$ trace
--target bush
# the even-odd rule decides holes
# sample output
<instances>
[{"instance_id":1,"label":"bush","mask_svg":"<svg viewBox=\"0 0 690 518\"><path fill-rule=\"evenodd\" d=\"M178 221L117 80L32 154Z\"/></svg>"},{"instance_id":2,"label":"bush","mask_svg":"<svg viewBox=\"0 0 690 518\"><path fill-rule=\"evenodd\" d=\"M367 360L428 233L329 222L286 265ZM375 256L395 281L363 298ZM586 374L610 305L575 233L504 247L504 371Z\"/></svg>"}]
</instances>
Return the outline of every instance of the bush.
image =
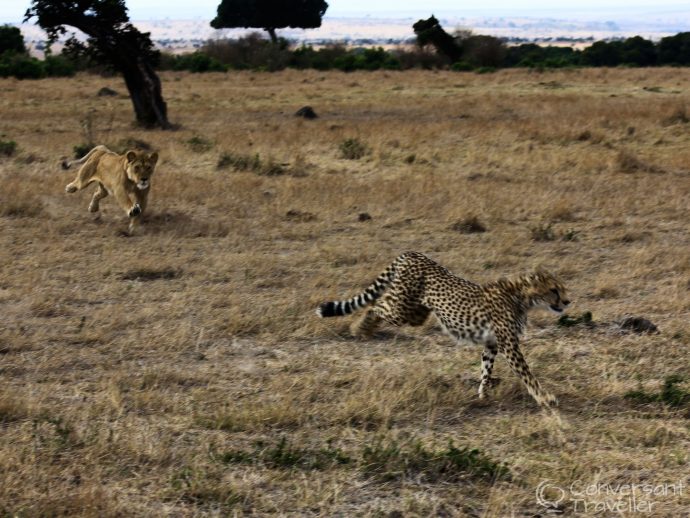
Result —
<instances>
[{"instance_id":1,"label":"bush","mask_svg":"<svg viewBox=\"0 0 690 518\"><path fill-rule=\"evenodd\" d=\"M374 49L363 49L361 48L353 49L347 53L334 59L333 64L334 68L347 72L357 70L376 70L380 69L397 70L401 68L400 62L391 54L379 47Z\"/></svg>"},{"instance_id":2,"label":"bush","mask_svg":"<svg viewBox=\"0 0 690 518\"><path fill-rule=\"evenodd\" d=\"M61 55L55 56L47 56L44 62L45 69L47 76L60 77L70 77L74 75L76 71L76 68L73 62Z\"/></svg>"},{"instance_id":3,"label":"bush","mask_svg":"<svg viewBox=\"0 0 690 518\"><path fill-rule=\"evenodd\" d=\"M295 50L292 54L290 62L290 66L301 69L306 69L311 68L319 70L333 69L335 60L341 58L349 52L343 44L331 44L317 50L310 46L303 46Z\"/></svg>"},{"instance_id":4,"label":"bush","mask_svg":"<svg viewBox=\"0 0 690 518\"><path fill-rule=\"evenodd\" d=\"M474 67L468 63L464 61L460 61L460 62L453 63L451 66L451 70L459 72L462 71L469 71L473 70Z\"/></svg>"},{"instance_id":5,"label":"bush","mask_svg":"<svg viewBox=\"0 0 690 518\"><path fill-rule=\"evenodd\" d=\"M233 40L226 39L222 40L210 40L199 50L229 68L236 69L257 69L271 71L285 69L291 61L291 54L286 40L280 39L277 45L264 38L261 33L252 33L246 36Z\"/></svg>"},{"instance_id":6,"label":"bush","mask_svg":"<svg viewBox=\"0 0 690 518\"><path fill-rule=\"evenodd\" d=\"M194 53L175 56L172 61L172 69L180 71L183 70L187 70L194 73L211 72L222 72L226 71L226 67L216 59L198 51Z\"/></svg>"},{"instance_id":7,"label":"bush","mask_svg":"<svg viewBox=\"0 0 690 518\"><path fill-rule=\"evenodd\" d=\"M443 56L435 52L430 51L427 47L413 47L410 49L402 48L398 48L391 51L399 63L402 69L419 68L428 70L435 69L441 69L447 67L447 59Z\"/></svg>"},{"instance_id":8,"label":"bush","mask_svg":"<svg viewBox=\"0 0 690 518\"><path fill-rule=\"evenodd\" d=\"M86 144L81 144L73 146L73 153L75 159L79 159L85 156L94 146L93 144L85 143Z\"/></svg>"},{"instance_id":9,"label":"bush","mask_svg":"<svg viewBox=\"0 0 690 518\"><path fill-rule=\"evenodd\" d=\"M473 35L463 40L463 51L462 56L463 60L476 67L497 67L502 66L506 53L506 48L504 43L498 38L492 36L482 35Z\"/></svg>"},{"instance_id":10,"label":"bush","mask_svg":"<svg viewBox=\"0 0 690 518\"><path fill-rule=\"evenodd\" d=\"M12 156L16 151L17 145L15 141L9 140L8 141L0 140L0 155L8 157Z\"/></svg>"},{"instance_id":11,"label":"bush","mask_svg":"<svg viewBox=\"0 0 690 518\"><path fill-rule=\"evenodd\" d=\"M5 77L13 76L19 79L39 79L46 76L46 68L44 62L28 56L24 54L9 54L5 53L0 60L0 76Z\"/></svg>"},{"instance_id":12,"label":"bush","mask_svg":"<svg viewBox=\"0 0 690 518\"><path fill-rule=\"evenodd\" d=\"M363 157L368 151L367 146L355 138L350 138L343 141L339 146L342 158L353 160L359 159Z\"/></svg>"}]
</instances>

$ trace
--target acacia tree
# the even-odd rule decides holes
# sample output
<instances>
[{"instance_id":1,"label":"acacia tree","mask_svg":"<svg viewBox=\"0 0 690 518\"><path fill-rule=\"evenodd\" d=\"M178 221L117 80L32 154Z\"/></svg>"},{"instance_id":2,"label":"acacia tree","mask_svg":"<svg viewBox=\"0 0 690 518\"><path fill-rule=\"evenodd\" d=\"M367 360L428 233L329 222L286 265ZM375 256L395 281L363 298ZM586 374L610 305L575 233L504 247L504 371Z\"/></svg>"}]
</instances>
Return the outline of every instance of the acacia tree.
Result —
<instances>
[{"instance_id":1,"label":"acacia tree","mask_svg":"<svg viewBox=\"0 0 690 518\"><path fill-rule=\"evenodd\" d=\"M321 20L329 5L323 0L222 0L217 9L217 16L211 22L211 26L217 29L224 28L262 28L268 32L273 43L277 42L275 30L279 28L291 27L296 28L316 28L321 26Z\"/></svg>"},{"instance_id":2,"label":"acacia tree","mask_svg":"<svg viewBox=\"0 0 690 518\"><path fill-rule=\"evenodd\" d=\"M167 118L167 107L162 97L160 80L154 69L159 54L154 48L148 33L142 33L130 23L124 0L33 0L25 15L25 21L35 17L39 26L48 33L49 43L53 43L62 35L66 34L68 27L76 28L88 36L86 45L79 41L73 33L67 43L72 48L79 48L96 61L112 68L123 75L135 111L137 122L143 126L169 129L171 126Z\"/></svg>"},{"instance_id":3,"label":"acacia tree","mask_svg":"<svg viewBox=\"0 0 690 518\"><path fill-rule=\"evenodd\" d=\"M426 20L420 19L413 25L413 29L417 37L417 42L420 47L430 44L436 48L438 53L449 58L452 63L460 60L462 56L463 50L462 46L458 44L458 40L446 32L442 27L437 19L433 15Z\"/></svg>"}]
</instances>

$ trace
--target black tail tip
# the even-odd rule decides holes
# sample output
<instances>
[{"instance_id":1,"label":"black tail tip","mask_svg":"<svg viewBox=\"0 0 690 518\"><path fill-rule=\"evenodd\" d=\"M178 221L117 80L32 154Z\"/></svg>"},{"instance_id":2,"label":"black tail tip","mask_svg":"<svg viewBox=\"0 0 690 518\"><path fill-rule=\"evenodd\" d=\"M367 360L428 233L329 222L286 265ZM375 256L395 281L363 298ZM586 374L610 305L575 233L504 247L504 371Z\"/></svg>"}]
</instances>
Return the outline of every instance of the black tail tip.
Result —
<instances>
[{"instance_id":1,"label":"black tail tip","mask_svg":"<svg viewBox=\"0 0 690 518\"><path fill-rule=\"evenodd\" d=\"M325 302L327 303L322 303L316 311L317 315L321 317L332 317L341 315L336 310L336 302Z\"/></svg>"},{"instance_id":2,"label":"black tail tip","mask_svg":"<svg viewBox=\"0 0 690 518\"><path fill-rule=\"evenodd\" d=\"M70 169L71 163L66 159L62 161L61 166L63 170L67 170Z\"/></svg>"}]
</instances>

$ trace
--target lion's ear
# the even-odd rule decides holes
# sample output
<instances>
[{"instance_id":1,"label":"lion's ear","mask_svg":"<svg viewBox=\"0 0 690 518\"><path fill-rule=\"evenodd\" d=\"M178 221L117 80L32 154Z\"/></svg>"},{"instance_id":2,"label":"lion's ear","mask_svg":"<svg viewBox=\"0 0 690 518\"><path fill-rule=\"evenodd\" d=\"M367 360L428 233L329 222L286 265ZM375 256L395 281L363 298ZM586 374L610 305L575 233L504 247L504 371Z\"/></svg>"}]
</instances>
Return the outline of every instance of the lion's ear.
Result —
<instances>
[{"instance_id":1,"label":"lion's ear","mask_svg":"<svg viewBox=\"0 0 690 518\"><path fill-rule=\"evenodd\" d=\"M159 157L158 152L155 152L155 151L149 155L149 159L150 159L152 165L155 165L157 162Z\"/></svg>"},{"instance_id":2,"label":"lion's ear","mask_svg":"<svg viewBox=\"0 0 690 518\"><path fill-rule=\"evenodd\" d=\"M135 161L137 157L137 153L134 151L130 150L125 155L127 162L131 163Z\"/></svg>"}]
</instances>

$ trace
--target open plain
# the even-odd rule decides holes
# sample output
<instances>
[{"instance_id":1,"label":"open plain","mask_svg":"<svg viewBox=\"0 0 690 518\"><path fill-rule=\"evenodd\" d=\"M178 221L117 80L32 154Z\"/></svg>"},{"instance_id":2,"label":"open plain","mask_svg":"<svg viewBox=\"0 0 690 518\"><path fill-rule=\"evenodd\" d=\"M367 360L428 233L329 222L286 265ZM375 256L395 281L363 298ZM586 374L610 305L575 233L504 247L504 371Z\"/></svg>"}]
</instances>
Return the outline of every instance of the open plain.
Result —
<instances>
[{"instance_id":1,"label":"open plain","mask_svg":"<svg viewBox=\"0 0 690 518\"><path fill-rule=\"evenodd\" d=\"M177 131L144 131L132 126L132 107L120 78L89 75L36 81L0 80L0 141L16 140L17 152L0 160L0 516L202 516L206 515L423 516L542 516L549 502L566 515L690 517L690 409L687 400L676 406L629 394L659 394L670 375L685 377L676 389L688 391L690 320L690 69L579 69L546 73L510 70L489 74L420 71L356 73L303 71L213 74L163 73L163 93ZM595 325L558 326L556 314L533 312L521 347L538 379L559 398L562 425L544 416L499 355L494 373L503 380L486 402L476 400L481 349L455 345L431 322L421 328L384 329L368 342L349 338L350 318L319 320L313 310L322 302L356 294L405 249L424 252L462 277L482 283L542 266L560 275L570 290L573 317L590 311ZM100 218L86 211L91 192L64 193L75 172L59 170L60 159L89 140L120 150L148 144L161 154L141 232L125 238L126 218L111 197L103 200ZM660 328L657 334L624 333L615 322L632 315L646 317ZM292 114L310 104L320 117L308 121ZM96 96L105 85L120 95ZM637 484L632 502L624 484Z\"/></svg>"}]
</instances>

